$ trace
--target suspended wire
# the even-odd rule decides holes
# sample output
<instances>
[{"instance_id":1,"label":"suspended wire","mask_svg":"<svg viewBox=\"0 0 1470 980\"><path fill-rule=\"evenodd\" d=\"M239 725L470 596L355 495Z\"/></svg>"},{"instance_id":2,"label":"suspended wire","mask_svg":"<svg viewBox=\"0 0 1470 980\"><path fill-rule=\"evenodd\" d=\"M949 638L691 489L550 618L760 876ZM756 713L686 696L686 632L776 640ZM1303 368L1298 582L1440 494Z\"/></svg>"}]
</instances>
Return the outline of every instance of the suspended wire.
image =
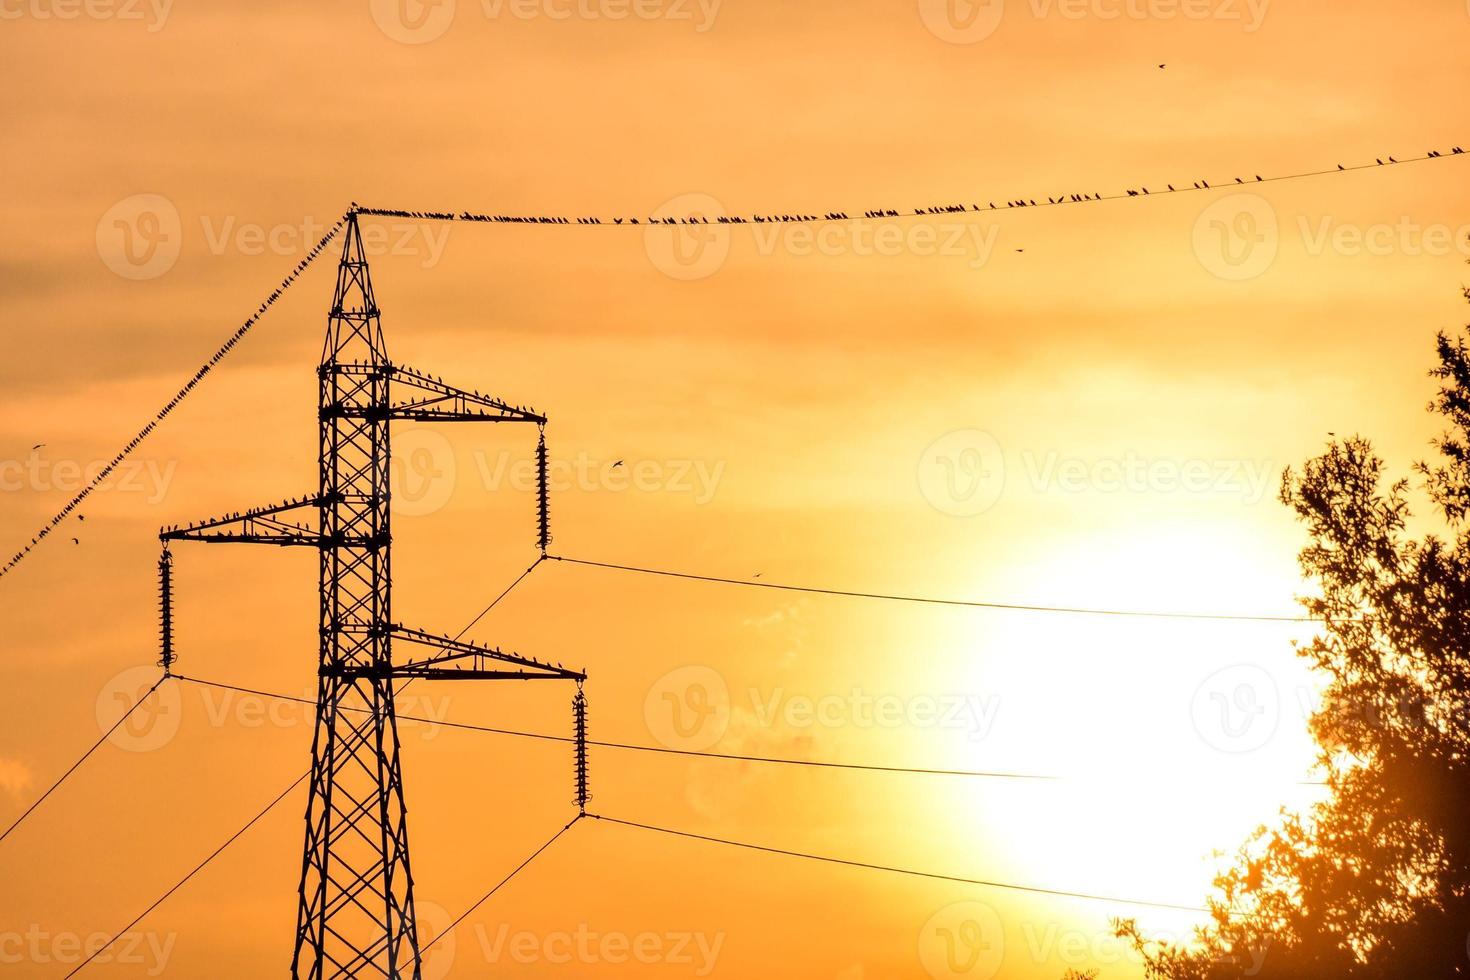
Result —
<instances>
[{"instance_id":1,"label":"suspended wire","mask_svg":"<svg viewBox=\"0 0 1470 980\"><path fill-rule=\"evenodd\" d=\"M289 786L197 865L131 921L127 926L115 933L102 945L97 948L63 979L67 980L83 969L120 938L130 932L134 927L196 875L289 795L292 791L306 779L309 773L304 773Z\"/></svg>"},{"instance_id":2,"label":"suspended wire","mask_svg":"<svg viewBox=\"0 0 1470 980\"><path fill-rule=\"evenodd\" d=\"M240 341L325 248L342 227L346 218L338 220L258 307L224 342L204 364L129 442L108 462L97 471L86 485L41 528L32 539L0 568L1 578L23 560L28 554L73 512L192 391L197 385Z\"/></svg>"},{"instance_id":3,"label":"suspended wire","mask_svg":"<svg viewBox=\"0 0 1470 980\"><path fill-rule=\"evenodd\" d=\"M538 857L553 844L584 816L580 813L543 844L520 864L454 920L440 933L420 950L421 956L444 938L464 920Z\"/></svg>"},{"instance_id":4,"label":"suspended wire","mask_svg":"<svg viewBox=\"0 0 1470 980\"><path fill-rule=\"evenodd\" d=\"M1314 623L1320 621L1306 616L1262 615L1092 608L966 600L846 590L785 584L756 580L730 578L552 555L548 559L579 565L696 581L816 594L951 606L1041 613L1159 619L1279 623Z\"/></svg>"},{"instance_id":5,"label":"suspended wire","mask_svg":"<svg viewBox=\"0 0 1470 980\"><path fill-rule=\"evenodd\" d=\"M1052 782L1070 781L1067 776L976 770L910 767L838 762L726 753L611 741L586 739L584 744L593 747L729 761L886 773ZM451 729L572 744L577 745L577 737L509 729L409 715L397 714L398 721L440 726ZM183 682L265 698L313 706L317 703L312 699L175 674L174 679ZM1298 781L1294 785L1326 787L1324 781ZM363 712L369 709L341 705L341 710Z\"/></svg>"},{"instance_id":6,"label":"suspended wire","mask_svg":"<svg viewBox=\"0 0 1470 980\"><path fill-rule=\"evenodd\" d=\"M680 225L795 223L885 219L931 215L947 215L1087 203L1310 178L1441 159L1465 155L1463 147L1455 146L1448 153L1432 150L1423 155L1400 160L1393 157L1360 164L1249 179L1235 176L1233 182L1198 180L1190 187L1165 185L1166 190L1142 186L1112 193L1067 193L1059 197L1007 199L1002 203L954 203L908 208L869 209L857 215L839 210L818 214L771 213L746 216L677 216L657 217L647 216L593 217L525 216L469 212L423 211L352 206L350 214L429 220L518 224L649 227ZM98 472L34 537L0 568L2 578L97 488L235 345L294 282L340 230L346 219L345 214L266 298L257 309L135 437Z\"/></svg>"},{"instance_id":7,"label":"suspended wire","mask_svg":"<svg viewBox=\"0 0 1470 980\"><path fill-rule=\"evenodd\" d=\"M587 818L658 833L791 857L802 858L826 863L999 889L1052 896L1190 912L1211 912L1209 908L1145 900L1122 898L1075 891L1039 887L901 868L748 843L629 821L589 812Z\"/></svg>"},{"instance_id":8,"label":"suspended wire","mask_svg":"<svg viewBox=\"0 0 1470 980\"><path fill-rule=\"evenodd\" d=\"M90 747L0 835L0 844L14 831L58 788L122 725L138 710L167 678L166 674L162 676Z\"/></svg>"},{"instance_id":9,"label":"suspended wire","mask_svg":"<svg viewBox=\"0 0 1470 980\"><path fill-rule=\"evenodd\" d=\"M545 559L544 555L539 557L507 587L464 627L452 639L458 641L502 600L513 590Z\"/></svg>"},{"instance_id":10,"label":"suspended wire","mask_svg":"<svg viewBox=\"0 0 1470 980\"><path fill-rule=\"evenodd\" d=\"M747 215L593 216L512 215L470 212L424 211L387 208L357 207L358 214L406 219L506 224L563 225L646 228L673 225L733 225L857 221L1001 211L1013 209L1069 205L1203 191L1328 176L1452 157L1464 154L1464 149L1456 145L1448 153L1432 150L1421 156L1401 159L1390 157L1355 165L1275 175L1192 181L1192 186L1143 186L1105 193L1068 193L989 200L985 202L950 203L908 208L876 208L854 213L833 210L821 213L755 213Z\"/></svg>"},{"instance_id":11,"label":"suspended wire","mask_svg":"<svg viewBox=\"0 0 1470 980\"><path fill-rule=\"evenodd\" d=\"M723 753L609 741L587 739L585 745L594 747L722 760L877 772L1022 780L1059 781L1065 777L992 771L884 766ZM443 721L421 716L399 714L395 717L400 721L441 726L445 728L571 744L576 745L577 737L508 729L461 722ZM316 705L312 699L197 678L174 673L173 678L182 682L265 698L308 705ZM341 710L364 713L372 709L341 705Z\"/></svg>"},{"instance_id":12,"label":"suspended wire","mask_svg":"<svg viewBox=\"0 0 1470 980\"><path fill-rule=\"evenodd\" d=\"M859 214L837 211L815 214L770 213L745 216L679 216L657 217L648 216L586 217L532 216L362 207L354 204L349 214L429 220L518 224L640 227L678 225L795 223L884 219L931 215L946 215L1089 203L1311 178L1462 156L1466 150L1456 145L1448 153L1432 150L1423 155L1400 160L1392 156L1361 164L1248 179L1237 176L1231 181L1194 181L1191 187L1165 185L1165 190L1143 186L1112 193L1066 193L1059 197L1007 199L1001 203L953 203L918 207L869 209ZM22 549L0 567L0 578L14 567L100 485L255 324L338 233L346 219L344 215L255 311L138 434L79 491Z\"/></svg>"},{"instance_id":13,"label":"suspended wire","mask_svg":"<svg viewBox=\"0 0 1470 980\"><path fill-rule=\"evenodd\" d=\"M105 944L94 951L91 955L68 974L64 980L68 980L97 957L102 951L106 949L137 925L144 918L158 907L181 887L190 880L207 866L225 850L237 840L256 823L261 819L272 809L277 805L310 775L310 769L299 776L288 786L272 801L267 806L248 821L237 831L227 839L207 857L166 892L156 900L141 913L137 916L124 928L112 936ZM502 599L529 573L531 569L527 569L524 573L493 601L480 615L482 616L497 604ZM493 889L470 909L464 914L466 915L490 896L501 885L497 885L495 890ZM289 700L298 700L315 705L316 701L309 702L304 699L294 699L280 694L278 697ZM185 681L191 681L191 679L174 674L173 677L178 680ZM551 843L549 842L540 850L544 850ZM193 680L192 683L209 683ZM248 689L240 688L234 690L245 691ZM253 693L263 694L263 692L246 692ZM129 711L136 709L136 705ZM481 617L477 616L475 622ZM463 635L464 630L462 630L460 635ZM162 683L162 677L158 683ZM510 877L514 877L514 871ZM225 686L223 685L211 685L214 686ZM266 696L276 696L274 695L263 695ZM22 820L26 815L22 815ZM567 828L563 828L563 833ZM524 863L529 863L529 859ZM532 568L536 567L533 563ZM158 684L153 685L156 688ZM74 764L73 769L77 767ZM469 629L468 625L465 630ZM121 724L120 720L117 724ZM114 729L118 726L114 725ZM560 837L560 833L556 836ZM0 840L4 840L1 836ZM553 837L553 841L557 838ZM539 849L536 853L540 853ZM509 877L505 880L509 881ZM533 858L537 855L532 855ZM31 807L34 809L35 805ZM78 763L79 766L81 760Z\"/></svg>"}]
</instances>

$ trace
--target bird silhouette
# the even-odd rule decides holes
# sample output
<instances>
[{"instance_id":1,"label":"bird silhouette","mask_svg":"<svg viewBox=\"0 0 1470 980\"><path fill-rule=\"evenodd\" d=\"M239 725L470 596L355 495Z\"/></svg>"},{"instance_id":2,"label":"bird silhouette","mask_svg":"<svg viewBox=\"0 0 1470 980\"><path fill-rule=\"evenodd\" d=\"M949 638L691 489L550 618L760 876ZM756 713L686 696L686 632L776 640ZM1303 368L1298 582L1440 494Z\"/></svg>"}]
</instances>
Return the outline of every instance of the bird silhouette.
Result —
<instances>
[{"instance_id":1,"label":"bird silhouette","mask_svg":"<svg viewBox=\"0 0 1470 980\"><path fill-rule=\"evenodd\" d=\"M1166 64L1159 64L1158 67L1161 70L1166 68Z\"/></svg>"},{"instance_id":2,"label":"bird silhouette","mask_svg":"<svg viewBox=\"0 0 1470 980\"><path fill-rule=\"evenodd\" d=\"M1015 249L1016 254L1017 253L1024 253L1024 248L1019 248Z\"/></svg>"},{"instance_id":3,"label":"bird silhouette","mask_svg":"<svg viewBox=\"0 0 1470 980\"><path fill-rule=\"evenodd\" d=\"M39 443L32 446L32 451L38 450L46 445L45 443Z\"/></svg>"},{"instance_id":4,"label":"bird silhouette","mask_svg":"<svg viewBox=\"0 0 1470 980\"><path fill-rule=\"evenodd\" d=\"M80 543L79 539L76 537L72 537L72 541L74 545L79 545Z\"/></svg>"},{"instance_id":5,"label":"bird silhouette","mask_svg":"<svg viewBox=\"0 0 1470 980\"><path fill-rule=\"evenodd\" d=\"M621 467L624 463L624 460L620 459L613 464L613 468Z\"/></svg>"},{"instance_id":6,"label":"bird silhouette","mask_svg":"<svg viewBox=\"0 0 1470 980\"><path fill-rule=\"evenodd\" d=\"M79 522L85 522L85 515L78 515L78 518Z\"/></svg>"}]
</instances>

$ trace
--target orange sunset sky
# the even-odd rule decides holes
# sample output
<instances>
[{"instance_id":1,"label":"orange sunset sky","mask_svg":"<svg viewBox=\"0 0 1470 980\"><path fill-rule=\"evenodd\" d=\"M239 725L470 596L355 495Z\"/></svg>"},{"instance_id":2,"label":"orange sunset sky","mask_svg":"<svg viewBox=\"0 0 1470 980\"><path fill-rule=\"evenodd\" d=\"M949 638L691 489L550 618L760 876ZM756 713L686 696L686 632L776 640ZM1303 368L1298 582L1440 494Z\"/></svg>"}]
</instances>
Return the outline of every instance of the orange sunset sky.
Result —
<instances>
[{"instance_id":1,"label":"orange sunset sky","mask_svg":"<svg viewBox=\"0 0 1470 980\"><path fill-rule=\"evenodd\" d=\"M1233 178L1322 170L1470 144L1466 91L1470 12L1463 0L1000 0L975 8L916 0L438 0L437 4L0 0L3 172L0 552L12 554L167 400L353 201L372 207L570 215L852 211L1219 183L1219 190L1021 211L693 232L363 220L389 352L396 361L546 412L555 473L553 551L570 556L769 581L1044 605L1293 615L1303 534L1275 497L1282 469L1320 451L1331 432L1369 435L1399 476L1428 451L1433 333L1466 323L1470 155L1235 190ZM1046 782L842 771L593 749L593 810L630 821L940 874L1196 907L1204 902L1217 859L1283 806L1310 803L1312 679L1291 653L1311 625L1104 618L914 605L720 586L546 562L470 631L470 638L587 669L593 738L740 754L1063 776ZM1107 929L1113 915L1180 938L1205 916L830 866L583 821L428 955L425 977L1058 978L1069 967L1127 980L1142 974ZM316 380L337 241L84 508L0 581L0 825L9 825L157 674L157 528L316 490ZM173 682L0 846L0 970L20 978L64 977L89 937L121 928L307 768L309 709ZM535 558L528 427L396 428L395 619L454 634ZM421 933L432 937L573 815L568 746L403 722L402 749ZM306 800L300 788L81 975L239 978L287 975ZM316 562L308 550L174 546L180 672L307 698L315 690ZM402 713L561 735L571 727L565 686L439 683L408 691ZM1242 735L1227 713L1255 709L1262 726Z\"/></svg>"}]
</instances>

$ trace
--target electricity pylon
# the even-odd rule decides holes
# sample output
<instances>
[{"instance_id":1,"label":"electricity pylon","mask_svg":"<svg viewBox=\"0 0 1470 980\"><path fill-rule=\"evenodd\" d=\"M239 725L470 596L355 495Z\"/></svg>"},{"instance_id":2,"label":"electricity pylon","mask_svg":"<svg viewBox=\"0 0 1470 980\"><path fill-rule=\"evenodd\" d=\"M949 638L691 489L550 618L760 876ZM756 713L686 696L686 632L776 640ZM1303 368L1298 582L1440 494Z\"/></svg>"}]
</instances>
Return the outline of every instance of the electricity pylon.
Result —
<instances>
[{"instance_id":1,"label":"electricity pylon","mask_svg":"<svg viewBox=\"0 0 1470 980\"><path fill-rule=\"evenodd\" d=\"M243 542L318 548L320 556L320 643L318 695L292 976L309 980L367 977L420 978L420 962L394 700L396 683L416 679L566 679L581 682L586 675L557 665L396 624L391 613L390 426L393 421L534 423L544 431L546 419L537 413L394 364L388 358L355 208L349 213L319 375L319 485L317 494L164 530L162 541ZM544 434L536 450L540 473L538 542L544 555L547 540ZM420 654L395 664L394 646L416 647ZM171 640L166 636L165 668L172 660Z\"/></svg>"}]
</instances>

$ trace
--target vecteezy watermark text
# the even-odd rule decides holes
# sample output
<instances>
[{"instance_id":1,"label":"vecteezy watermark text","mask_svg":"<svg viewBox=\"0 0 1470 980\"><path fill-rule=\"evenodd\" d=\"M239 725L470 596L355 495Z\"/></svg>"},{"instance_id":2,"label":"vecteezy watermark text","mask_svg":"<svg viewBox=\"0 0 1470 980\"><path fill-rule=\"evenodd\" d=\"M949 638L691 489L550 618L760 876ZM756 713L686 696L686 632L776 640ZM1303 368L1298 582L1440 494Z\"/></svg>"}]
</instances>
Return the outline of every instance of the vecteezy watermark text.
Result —
<instances>
[{"instance_id":1,"label":"vecteezy watermark text","mask_svg":"<svg viewBox=\"0 0 1470 980\"><path fill-rule=\"evenodd\" d=\"M0 0L0 20L71 21L83 19L96 21L141 22L148 33L156 33L164 27L173 5L173 0Z\"/></svg>"}]
</instances>

